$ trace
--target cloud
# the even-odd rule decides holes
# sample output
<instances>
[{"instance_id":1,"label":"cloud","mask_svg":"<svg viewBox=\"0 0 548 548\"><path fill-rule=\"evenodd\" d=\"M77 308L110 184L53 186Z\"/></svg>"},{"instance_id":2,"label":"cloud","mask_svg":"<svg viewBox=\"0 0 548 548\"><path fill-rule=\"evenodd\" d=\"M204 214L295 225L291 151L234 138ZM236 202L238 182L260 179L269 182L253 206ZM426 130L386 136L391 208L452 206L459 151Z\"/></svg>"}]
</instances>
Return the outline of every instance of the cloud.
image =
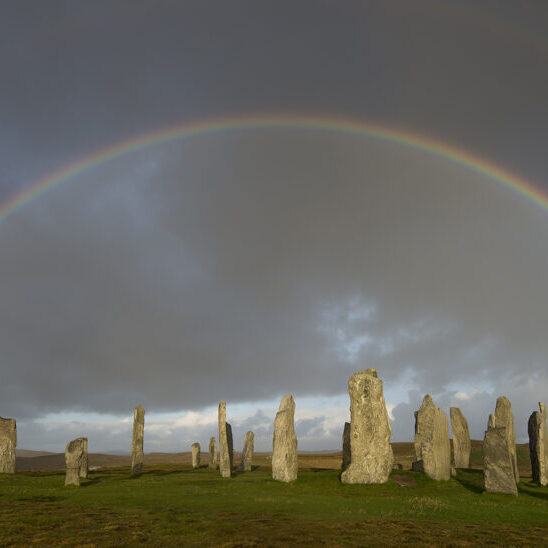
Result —
<instances>
[{"instance_id":1,"label":"cloud","mask_svg":"<svg viewBox=\"0 0 548 548\"><path fill-rule=\"evenodd\" d=\"M84 436L88 437L91 452L126 454L130 453L132 429L132 416L121 417L82 413L60 413L34 420L25 419L17 421L18 433L18 444L20 448L62 452L67 442L77 437ZM218 438L217 409L210 408L202 412L186 411L171 413L145 413L145 452L174 452L189 451L192 443L199 442L203 451L207 451L210 437ZM296 414L295 426L301 450L339 449L345 417L348 413L348 409L328 408L320 411L312 408L300 408ZM271 451L274 419L277 408L276 402L262 402L272 405L267 408L254 409L250 406L237 407L233 413L229 405L227 419L232 425L235 451L241 450L246 431L253 431L255 435L255 451Z\"/></svg>"},{"instance_id":2,"label":"cloud","mask_svg":"<svg viewBox=\"0 0 548 548\"><path fill-rule=\"evenodd\" d=\"M498 393L512 398L521 425L533 400L546 399L548 222L545 212L494 181L423 152L377 140L322 131L272 129L203 135L142 149L82 173L36 199L0 225L0 307L1 415L17 417L21 426L57 412L127 416L138 402L154 413L176 413L182 423L165 425L167 438L156 432L158 448L197 423L207 433L215 425L211 409L221 399L257 407L245 420L268 440L268 423L280 397L291 391L296 401L345 394L348 376L359 369L376 366L392 399L395 434L407 437L412 429L412 413L426 391L464 406L477 436ZM129 137L192 120L252 112L325 113L402 128L455 144L532 180L545 181L545 130L548 120L543 104L548 91L545 67L545 6L521 12L498 6L497 10L397 1L338 7L334 5L288 7L279 2L268 9L219 2L214 9L167 2L164 10L151 10L148 2L135 0L130 7L75 6L50 1L46 7L19 2L5 6L0 33L12 47L0 49L3 83L0 101L0 201L63 165ZM300 418L304 437L339 444L340 405ZM358 20L361 33L346 32ZM242 8L251 24L241 27Z\"/></svg>"},{"instance_id":3,"label":"cloud","mask_svg":"<svg viewBox=\"0 0 548 548\"><path fill-rule=\"evenodd\" d=\"M483 178L435 158L368 139L300 132L271 131L218 136L151 150L148 154L121 159L52 192L6 223L0 237L4 260L0 269L1 296L0 347L12 373L2 388L3 413L23 418L61 410L126 413L138 402L157 412L184 408L197 411L224 399L229 402L251 402L280 397L289 391L298 397L345 393L348 376L362 368L375 365L388 388L407 375L417 391L441 393L452 387L487 384L494 390L498 380L514 374L537 379L525 392L546 382L545 358L548 348L544 332L548 307L542 272L548 269L547 217ZM397 168L388 161L397 152Z\"/></svg>"},{"instance_id":4,"label":"cloud","mask_svg":"<svg viewBox=\"0 0 548 548\"><path fill-rule=\"evenodd\" d=\"M517 443L528 443L527 423L530 415L537 407L537 401L545 401L548 390L548 385L545 379L536 381L532 378L528 380L510 375L505 375L495 386L493 392L474 388L468 392L458 391L446 391L433 394L434 403L446 413L450 425L449 408L453 406L461 409L469 424L471 439L483 440L489 414L494 413L498 396L506 395L510 399L513 410ZM423 394L413 389L408 395L408 400L395 406L392 411L393 419L391 423L392 429L392 439L398 441L412 441L414 434L414 411L418 410L422 401Z\"/></svg>"}]
</instances>

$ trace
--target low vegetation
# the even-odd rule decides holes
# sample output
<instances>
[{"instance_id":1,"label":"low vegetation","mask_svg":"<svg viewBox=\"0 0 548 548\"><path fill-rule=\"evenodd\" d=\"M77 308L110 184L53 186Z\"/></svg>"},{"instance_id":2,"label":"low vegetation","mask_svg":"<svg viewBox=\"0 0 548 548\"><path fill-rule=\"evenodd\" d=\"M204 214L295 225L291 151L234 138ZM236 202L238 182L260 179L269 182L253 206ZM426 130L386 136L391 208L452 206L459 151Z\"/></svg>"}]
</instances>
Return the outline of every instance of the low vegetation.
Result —
<instances>
[{"instance_id":1,"label":"low vegetation","mask_svg":"<svg viewBox=\"0 0 548 548\"><path fill-rule=\"evenodd\" d=\"M518 497L482 493L482 470L458 471L457 477L447 482L436 482L408 470L394 471L388 484L371 486L340 484L338 470L332 469L333 455L302 455L298 482L285 484L271 480L267 455L258 455L253 472L235 474L232 479L223 479L205 467L195 471L187 464L147 465L140 477L130 477L129 467L107 468L93 474L78 487L64 487L64 473L60 471L28 472L0 476L0 544L5 545L132 545L141 543L149 545L285 545L299 543L336 545L340 544L385 545L407 543L419 545L457 544L461 546L491 544L518 545L544 544L548 538L548 488L537 487L527 478L520 482Z\"/></svg>"}]
</instances>

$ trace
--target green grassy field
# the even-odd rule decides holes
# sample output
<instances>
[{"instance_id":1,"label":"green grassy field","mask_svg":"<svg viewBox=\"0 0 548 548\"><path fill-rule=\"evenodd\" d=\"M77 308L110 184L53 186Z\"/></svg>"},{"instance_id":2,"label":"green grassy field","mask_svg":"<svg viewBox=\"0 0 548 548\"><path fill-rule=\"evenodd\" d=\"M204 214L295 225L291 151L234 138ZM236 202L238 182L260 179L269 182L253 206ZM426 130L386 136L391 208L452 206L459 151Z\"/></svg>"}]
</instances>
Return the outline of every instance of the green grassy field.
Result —
<instances>
[{"instance_id":1,"label":"green grassy field","mask_svg":"<svg viewBox=\"0 0 548 548\"><path fill-rule=\"evenodd\" d=\"M457 477L448 482L435 482L409 471L396 471L387 484L374 486L341 485L338 470L311 468L300 470L298 482L287 484L272 481L268 464L262 463L252 472L236 474L232 479L224 479L204 468L193 470L187 465L163 465L146 467L141 477L130 477L128 468L108 469L92 475L79 487L64 487L64 472L27 472L0 476L0 544L5 545L132 545L140 543L151 545L285 545L298 543L334 545L339 544L381 545L407 543L423 545L451 544L460 546L486 544L515 545L548 544L548 488L535 487L528 479L520 483L518 497L482 493L482 475L480 470L459 471Z\"/></svg>"}]
</instances>

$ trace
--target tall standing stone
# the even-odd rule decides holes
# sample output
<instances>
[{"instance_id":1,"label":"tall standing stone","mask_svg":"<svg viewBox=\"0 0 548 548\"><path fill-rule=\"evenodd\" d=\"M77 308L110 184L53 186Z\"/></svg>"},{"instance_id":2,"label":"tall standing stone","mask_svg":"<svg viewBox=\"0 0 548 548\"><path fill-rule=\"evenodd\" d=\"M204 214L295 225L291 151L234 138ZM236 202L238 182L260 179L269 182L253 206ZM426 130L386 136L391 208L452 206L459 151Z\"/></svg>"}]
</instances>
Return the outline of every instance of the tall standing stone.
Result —
<instances>
[{"instance_id":1,"label":"tall standing stone","mask_svg":"<svg viewBox=\"0 0 548 548\"><path fill-rule=\"evenodd\" d=\"M383 394L383 382L378 378L376 368L371 368L356 373L349 378L348 385L351 403L350 408L351 415L350 430L350 462L346 470L342 471L341 478L342 483L357 483L366 484L386 482L392 469L393 461L393 453L390 443L391 430L389 418Z\"/></svg>"},{"instance_id":2,"label":"tall standing stone","mask_svg":"<svg viewBox=\"0 0 548 548\"><path fill-rule=\"evenodd\" d=\"M65 486L71 485L78 486L80 485L81 470L84 457L85 447L84 438L78 438L71 441L67 444L65 452L65 465L66 471Z\"/></svg>"},{"instance_id":3,"label":"tall standing stone","mask_svg":"<svg viewBox=\"0 0 548 548\"><path fill-rule=\"evenodd\" d=\"M508 434L505 427L500 427L496 426L496 416L490 415L488 427L485 433L483 445L483 465L484 487L487 492L512 494L512 495L518 495L512 455L508 441Z\"/></svg>"},{"instance_id":4,"label":"tall standing stone","mask_svg":"<svg viewBox=\"0 0 548 548\"><path fill-rule=\"evenodd\" d=\"M17 436L16 431L16 423L15 419L5 418L0 417L0 473L15 473Z\"/></svg>"},{"instance_id":5,"label":"tall standing stone","mask_svg":"<svg viewBox=\"0 0 548 548\"><path fill-rule=\"evenodd\" d=\"M512 462L516 484L519 482L519 473L517 459L515 435L514 424L514 420L511 403L505 396L502 396L497 399L494 417L496 427L504 427L506 434L510 453L512 457Z\"/></svg>"},{"instance_id":6,"label":"tall standing stone","mask_svg":"<svg viewBox=\"0 0 548 548\"><path fill-rule=\"evenodd\" d=\"M82 445L82 456L79 474L80 478L84 478L84 479L88 477L88 439L84 437L80 438Z\"/></svg>"},{"instance_id":7,"label":"tall standing stone","mask_svg":"<svg viewBox=\"0 0 548 548\"><path fill-rule=\"evenodd\" d=\"M459 407L450 407L450 415L452 432L453 444L454 464L455 468L469 468L470 461L471 445L468 423Z\"/></svg>"},{"instance_id":8,"label":"tall standing stone","mask_svg":"<svg viewBox=\"0 0 548 548\"><path fill-rule=\"evenodd\" d=\"M135 406L134 415L132 443L132 452L131 473L135 475L141 473L142 471L144 456L143 450L144 432L144 426L145 410L141 405Z\"/></svg>"},{"instance_id":9,"label":"tall standing stone","mask_svg":"<svg viewBox=\"0 0 548 548\"><path fill-rule=\"evenodd\" d=\"M528 426L530 455L532 471L532 478L534 482L544 486L548 485L548 439L546 423L547 417L547 411L544 402L539 402L540 413L537 411L533 412L529 419Z\"/></svg>"},{"instance_id":10,"label":"tall standing stone","mask_svg":"<svg viewBox=\"0 0 548 548\"><path fill-rule=\"evenodd\" d=\"M428 393L424 398L420 409L415 412L415 437L414 442L416 457L416 461L412 463L412 470L424 473L432 479L440 481L448 481L451 476L451 457L448 419L444 412L435 405L431 397Z\"/></svg>"},{"instance_id":11,"label":"tall standing stone","mask_svg":"<svg viewBox=\"0 0 548 548\"><path fill-rule=\"evenodd\" d=\"M208 467L211 472L217 469L218 465L217 449L215 437L211 437L209 444L209 454Z\"/></svg>"},{"instance_id":12,"label":"tall standing stone","mask_svg":"<svg viewBox=\"0 0 548 548\"><path fill-rule=\"evenodd\" d=\"M273 479L285 482L295 481L297 478L298 467L297 450L297 439L294 427L294 421L295 403L292 396L288 394L282 398L279 409L275 418L274 427L273 443L272 466L272 473Z\"/></svg>"},{"instance_id":13,"label":"tall standing stone","mask_svg":"<svg viewBox=\"0 0 548 548\"><path fill-rule=\"evenodd\" d=\"M232 442L231 428L227 428L228 425L226 421L226 401L221 401L219 405L218 412L219 445L219 467L221 476L227 478L231 477L231 469L232 471L231 458L229 444L229 435Z\"/></svg>"},{"instance_id":14,"label":"tall standing stone","mask_svg":"<svg viewBox=\"0 0 548 548\"><path fill-rule=\"evenodd\" d=\"M227 441L229 456L230 465L231 471L234 467L234 460L233 439L232 428L230 423L227 423L226 426L227 437Z\"/></svg>"},{"instance_id":15,"label":"tall standing stone","mask_svg":"<svg viewBox=\"0 0 548 548\"><path fill-rule=\"evenodd\" d=\"M343 472L347 469L350 464L351 460L351 424L345 421L344 426L342 444L342 464L341 469Z\"/></svg>"},{"instance_id":16,"label":"tall standing stone","mask_svg":"<svg viewBox=\"0 0 548 548\"><path fill-rule=\"evenodd\" d=\"M191 448L192 454L192 465L193 469L198 469L200 466L200 444L196 442L192 444Z\"/></svg>"},{"instance_id":17,"label":"tall standing stone","mask_svg":"<svg viewBox=\"0 0 548 548\"><path fill-rule=\"evenodd\" d=\"M241 458L238 469L241 471L252 471L252 463L254 452L254 434L252 431L248 431L244 438L244 443Z\"/></svg>"}]
</instances>

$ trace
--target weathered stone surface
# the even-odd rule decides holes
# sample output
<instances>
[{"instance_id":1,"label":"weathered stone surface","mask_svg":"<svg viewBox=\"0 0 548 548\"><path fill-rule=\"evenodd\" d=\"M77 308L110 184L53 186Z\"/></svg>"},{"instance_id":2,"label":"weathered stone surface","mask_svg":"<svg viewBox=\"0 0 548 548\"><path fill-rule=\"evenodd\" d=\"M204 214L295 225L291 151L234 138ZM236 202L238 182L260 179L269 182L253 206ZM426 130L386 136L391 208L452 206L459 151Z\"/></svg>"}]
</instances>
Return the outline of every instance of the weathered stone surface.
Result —
<instances>
[{"instance_id":1,"label":"weathered stone surface","mask_svg":"<svg viewBox=\"0 0 548 548\"><path fill-rule=\"evenodd\" d=\"M192 444L191 448L192 456L192 467L197 470L200 466L200 444L196 442Z\"/></svg>"},{"instance_id":2,"label":"weathered stone surface","mask_svg":"<svg viewBox=\"0 0 548 548\"><path fill-rule=\"evenodd\" d=\"M144 437L144 426L145 410L141 405L135 406L134 415L132 443L132 450L131 473L135 475L141 473L144 459L143 447Z\"/></svg>"},{"instance_id":3,"label":"weathered stone surface","mask_svg":"<svg viewBox=\"0 0 548 548\"><path fill-rule=\"evenodd\" d=\"M221 476L227 478L231 477L232 463L229 446L229 434L232 442L231 429L227 428L228 425L226 421L226 401L221 401L219 405L218 412L219 445L219 467Z\"/></svg>"},{"instance_id":4,"label":"weathered stone surface","mask_svg":"<svg viewBox=\"0 0 548 548\"><path fill-rule=\"evenodd\" d=\"M80 486L80 473L84 457L85 444L84 442L85 438L78 438L71 441L67 444L65 452L65 465L66 471L65 486L69 485Z\"/></svg>"},{"instance_id":5,"label":"weathered stone surface","mask_svg":"<svg viewBox=\"0 0 548 548\"><path fill-rule=\"evenodd\" d=\"M490 426L485 432L483 447L483 463L484 487L487 492L500 493L505 493L514 495L518 494L513 465L512 456L508 442L508 435L505 427Z\"/></svg>"},{"instance_id":6,"label":"weathered stone surface","mask_svg":"<svg viewBox=\"0 0 548 548\"><path fill-rule=\"evenodd\" d=\"M233 438L231 423L226 422L227 441L229 456L230 465L231 471L234 467L234 463Z\"/></svg>"},{"instance_id":7,"label":"weathered stone surface","mask_svg":"<svg viewBox=\"0 0 548 548\"><path fill-rule=\"evenodd\" d=\"M341 470L344 471L347 469L350 464L351 460L351 425L349 422L345 422L344 425L342 445L342 463Z\"/></svg>"},{"instance_id":8,"label":"weathered stone surface","mask_svg":"<svg viewBox=\"0 0 548 548\"><path fill-rule=\"evenodd\" d=\"M218 468L218 458L216 441L215 437L211 437L209 444L209 455L208 466L209 470L213 471Z\"/></svg>"},{"instance_id":9,"label":"weathered stone surface","mask_svg":"<svg viewBox=\"0 0 548 548\"><path fill-rule=\"evenodd\" d=\"M17 438L16 431L16 423L15 419L5 418L0 417L0 473L14 473L15 471Z\"/></svg>"},{"instance_id":10,"label":"weathered stone surface","mask_svg":"<svg viewBox=\"0 0 548 548\"><path fill-rule=\"evenodd\" d=\"M298 467L297 452L297 439L294 428L294 421L295 403L291 395L286 395L282 400L274 422L273 448L272 461L272 478L279 481L288 482L295 481L297 478Z\"/></svg>"},{"instance_id":11,"label":"weathered stone surface","mask_svg":"<svg viewBox=\"0 0 548 548\"><path fill-rule=\"evenodd\" d=\"M547 415L546 405L542 402L539 402L540 413L537 411L533 412L529 419L528 426L530 455L532 471L532 480L542 486L548 485L548 439L546 423Z\"/></svg>"},{"instance_id":12,"label":"weathered stone surface","mask_svg":"<svg viewBox=\"0 0 548 548\"><path fill-rule=\"evenodd\" d=\"M497 399L494 417L495 425L497 427L504 427L506 430L507 441L512 459L513 468L516 482L517 484L519 481L519 472L517 462L516 444L515 439L514 421L511 403L506 397L502 396Z\"/></svg>"},{"instance_id":13,"label":"weathered stone surface","mask_svg":"<svg viewBox=\"0 0 548 548\"><path fill-rule=\"evenodd\" d=\"M391 428L384 398L382 381L378 378L376 369L372 368L355 373L350 378L348 384L351 403L350 408L351 415L350 430L350 462L346 470L342 471L341 478L342 483L357 483L366 484L386 482L392 469L393 461L393 452L390 444Z\"/></svg>"},{"instance_id":14,"label":"weathered stone surface","mask_svg":"<svg viewBox=\"0 0 548 548\"><path fill-rule=\"evenodd\" d=\"M451 465L449 431L448 419L444 412L434 404L431 396L427 394L424 398L420 409L415 412L415 436L414 443L415 447L416 461L412 463L412 470L424 473L434 480L443 481L449 480L451 476Z\"/></svg>"},{"instance_id":15,"label":"weathered stone surface","mask_svg":"<svg viewBox=\"0 0 548 548\"><path fill-rule=\"evenodd\" d=\"M454 464L455 468L469 468L471 448L471 443L468 425L467 421L459 407L450 407L450 415L452 431L453 444Z\"/></svg>"},{"instance_id":16,"label":"weathered stone surface","mask_svg":"<svg viewBox=\"0 0 548 548\"><path fill-rule=\"evenodd\" d=\"M88 477L88 439L84 437L78 439L82 440L82 446L83 450L80 469L79 476L80 474L80 478L84 478L84 479Z\"/></svg>"},{"instance_id":17,"label":"weathered stone surface","mask_svg":"<svg viewBox=\"0 0 548 548\"><path fill-rule=\"evenodd\" d=\"M252 471L252 463L254 452L254 434L252 431L248 431L244 438L244 443L241 458L238 469L241 471Z\"/></svg>"}]
</instances>

